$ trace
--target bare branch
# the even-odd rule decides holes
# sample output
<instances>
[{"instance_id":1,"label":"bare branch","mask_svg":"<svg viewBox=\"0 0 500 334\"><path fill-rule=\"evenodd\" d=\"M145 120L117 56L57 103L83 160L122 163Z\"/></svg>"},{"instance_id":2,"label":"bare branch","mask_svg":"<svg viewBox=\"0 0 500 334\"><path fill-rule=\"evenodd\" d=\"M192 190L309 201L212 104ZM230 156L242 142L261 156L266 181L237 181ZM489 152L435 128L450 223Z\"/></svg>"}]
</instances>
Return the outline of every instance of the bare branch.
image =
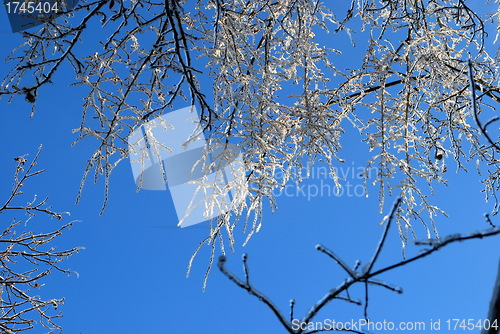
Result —
<instances>
[{"instance_id":1,"label":"bare branch","mask_svg":"<svg viewBox=\"0 0 500 334\"><path fill-rule=\"evenodd\" d=\"M493 148L500 152L500 146L496 145L498 144L492 140L487 131L486 127L493 122L498 120L498 117L493 118L488 121L484 127L481 123L479 119L479 113L477 109L477 104L475 90L476 84L475 86L473 71L472 62L469 57L468 64L468 72L470 85L471 97L471 101L475 120L478 127L481 132Z\"/></svg>"},{"instance_id":2,"label":"bare branch","mask_svg":"<svg viewBox=\"0 0 500 334\"><path fill-rule=\"evenodd\" d=\"M489 326L489 328L484 328L481 333L484 334L495 334L499 333L500 329L499 325L500 321L500 258L499 260L498 271L496 280L494 284L492 295L489 308L487 319L489 320L489 324L496 324L496 326Z\"/></svg>"},{"instance_id":3,"label":"bare branch","mask_svg":"<svg viewBox=\"0 0 500 334\"><path fill-rule=\"evenodd\" d=\"M257 298L270 308L271 310L286 329L290 333L294 333L291 324L281 312L275 304L265 295L256 289L250 284L242 281L225 267L226 257L224 256L219 256L218 266L221 272L238 286Z\"/></svg>"},{"instance_id":4,"label":"bare branch","mask_svg":"<svg viewBox=\"0 0 500 334\"><path fill-rule=\"evenodd\" d=\"M341 258L332 251L324 246L320 244L318 244L315 249L329 256L330 257L342 267L351 277L352 278L356 278L359 274L355 271L357 270L352 270Z\"/></svg>"}]
</instances>

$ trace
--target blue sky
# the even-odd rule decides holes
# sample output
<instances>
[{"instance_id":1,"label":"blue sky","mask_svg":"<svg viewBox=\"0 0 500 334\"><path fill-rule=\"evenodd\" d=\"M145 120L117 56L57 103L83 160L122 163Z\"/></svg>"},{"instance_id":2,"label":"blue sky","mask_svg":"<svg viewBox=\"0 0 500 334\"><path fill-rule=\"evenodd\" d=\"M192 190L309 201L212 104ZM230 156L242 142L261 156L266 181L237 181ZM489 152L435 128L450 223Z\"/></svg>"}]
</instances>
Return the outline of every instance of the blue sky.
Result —
<instances>
[{"instance_id":1,"label":"blue sky","mask_svg":"<svg viewBox=\"0 0 500 334\"><path fill-rule=\"evenodd\" d=\"M104 215L99 216L103 198L103 183L87 184L80 205L74 205L85 163L93 148L92 143L83 142L71 147L76 137L70 130L79 126L84 88L66 86L73 79L59 73L53 85L40 90L36 114L29 120L31 105L18 97L11 105L0 99L0 195L3 200L9 191L15 166L14 157L26 154L33 157L41 143L44 147L37 167L47 170L43 175L32 179L25 189L27 201L32 194L49 195L55 210L72 212L65 220L80 220L57 241L57 247L85 246L85 250L69 259L64 265L78 272L80 276L56 273L44 280L45 286L38 292L45 298L66 297L61 322L63 333L161 333L240 333L285 333L280 324L264 304L237 287L215 268L211 272L206 292L202 292L203 277L208 263L209 249L205 246L196 259L190 277L185 277L188 261L197 244L207 235L206 223L183 229L176 228L177 217L168 191L137 191L128 162L120 164L111 176L110 199ZM381 232L376 189L371 188L369 197L317 196L308 200L302 196L279 197L279 210L274 213L265 211L263 229L243 248L244 235L237 235L236 252L228 255L227 266L235 273L242 274L241 255L248 252L252 280L255 287L269 296L287 314L290 298L296 299L296 315L300 317L331 288L342 282L346 275L330 260L313 248L319 242L333 250L351 265L358 259L365 262L370 258ZM369 315L372 321L428 321L440 319L443 324L449 318L483 319L486 315L500 255L498 237L452 245L421 261L385 274L379 278L403 287L404 293L399 295L375 287L371 287ZM437 224L441 235L487 228L482 214L491 209L492 203L485 203L479 178L475 172L455 174L455 167L450 160L449 186L438 186L433 198L451 217L437 217ZM367 148L356 130L346 123L346 134L343 138L344 172L363 166L367 156ZM346 321L363 318L362 308L338 300L326 307L316 320L331 319ZM20 37L10 32L5 12L0 10L1 59L21 41ZM394 227L378 266L401 261L401 243ZM60 222L40 216L32 223L58 226ZM362 298L364 292L360 288L351 290L351 295ZM330 180L317 178L305 184L317 185ZM408 246L407 255L416 254L419 248ZM387 198L384 216L395 198ZM9 68L3 62L0 68L2 77ZM362 182L356 178L347 177L354 186ZM2 214L2 221L11 219Z\"/></svg>"}]
</instances>

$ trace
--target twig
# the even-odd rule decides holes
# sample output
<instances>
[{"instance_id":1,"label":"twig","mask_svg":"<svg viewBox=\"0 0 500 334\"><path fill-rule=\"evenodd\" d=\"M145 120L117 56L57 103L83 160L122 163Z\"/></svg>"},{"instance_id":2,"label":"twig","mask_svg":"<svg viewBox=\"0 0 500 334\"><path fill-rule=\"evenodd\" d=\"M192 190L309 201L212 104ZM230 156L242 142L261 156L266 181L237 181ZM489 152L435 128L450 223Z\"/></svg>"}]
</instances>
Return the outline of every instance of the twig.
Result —
<instances>
[{"instance_id":1,"label":"twig","mask_svg":"<svg viewBox=\"0 0 500 334\"><path fill-rule=\"evenodd\" d=\"M41 151L41 146L34 158L29 165L24 155L14 159L17 163L12 190L4 205L0 207L0 213L19 212L29 216L22 226L22 221L15 218L10 224L6 224L0 232L0 243L2 247L0 254L0 265L2 272L0 279L0 332L5 333L14 333L23 332L30 329L41 329L38 325L51 329L62 329L53 321L57 318L62 317L61 313L51 313L64 299L58 299L44 300L30 293L31 288L38 288L44 285L37 283L54 270L69 274L70 270L61 268L60 263L83 248L78 247L59 251L52 245L53 240L72 226L74 222L70 222L51 232L38 233L26 228L26 222L33 218L39 212L62 220L62 214L54 212L51 206L47 205L48 197L37 203L36 197L25 205L12 204L23 195L22 188L31 177L41 174L43 170L33 171ZM38 317L38 322L33 319L35 313ZM25 268L20 272L19 267Z\"/></svg>"},{"instance_id":2,"label":"twig","mask_svg":"<svg viewBox=\"0 0 500 334\"><path fill-rule=\"evenodd\" d=\"M485 213L484 215L487 222L491 227L495 227L495 226L492 222L488 213Z\"/></svg>"},{"instance_id":3,"label":"twig","mask_svg":"<svg viewBox=\"0 0 500 334\"><path fill-rule=\"evenodd\" d=\"M500 147L492 140L487 131L486 127L493 122L498 120L500 118L496 117L491 119L487 122L485 126L482 125L479 118L477 107L476 97L475 90L475 84L473 74L473 69L471 60L469 57L468 62L468 70L469 80L471 95L471 101L475 120L478 127L480 131L490 144L496 151L500 152Z\"/></svg>"},{"instance_id":4,"label":"twig","mask_svg":"<svg viewBox=\"0 0 500 334\"><path fill-rule=\"evenodd\" d=\"M492 297L491 299L488 314L488 318L490 326L487 329L486 327L482 330L481 334L495 334L499 333L500 319L500 261L499 261L497 277L493 289ZM497 326L493 326L494 323Z\"/></svg>"},{"instance_id":5,"label":"twig","mask_svg":"<svg viewBox=\"0 0 500 334\"><path fill-rule=\"evenodd\" d=\"M388 271L402 266L427 256L444 247L452 243L468 240L488 237L500 234L500 227L495 227L480 231L473 232L467 235L455 234L439 239L428 239L419 241L415 241L415 245L426 245L432 247L425 250L413 257L372 272L373 267L384 245L388 234L388 230L400 204L401 200L397 199L395 202L388 219L380 240L370 261L364 268L361 273L356 270L361 262L357 261L354 269L350 269L340 257L322 245L317 245L316 249L328 255L345 270L348 276L341 284L336 287L331 289L308 310L306 314L299 323L304 324L310 323L323 307L328 304L333 300L341 300L361 305L361 302L355 300L350 297L348 291L349 287L357 283L363 283L365 286L365 294L364 313L365 319L367 319L368 305L368 284L380 286L397 293L403 293L402 288L373 278ZM251 284L248 273L247 257L246 253L243 258L245 278L245 282L229 271L225 266L226 256L220 256L218 266L222 273L237 285L256 297L267 305L277 317L280 322L290 334L310 334L328 331L324 329L320 330L316 329L308 331L307 328L302 326L298 329L293 328L292 323L294 320L294 308L295 302L292 298L290 302L290 322L286 319L278 308L266 295L254 288ZM368 333L364 331L346 330L342 331L357 333ZM344 291L348 297L340 296Z\"/></svg>"},{"instance_id":6,"label":"twig","mask_svg":"<svg viewBox=\"0 0 500 334\"><path fill-rule=\"evenodd\" d=\"M289 322L274 303L264 294L256 289L251 285L244 282L231 272L225 267L226 257L223 255L219 257L218 266L221 272L238 286L247 291L252 295L256 297L265 304L269 307L289 333L295 333L291 326L290 322Z\"/></svg>"}]
</instances>

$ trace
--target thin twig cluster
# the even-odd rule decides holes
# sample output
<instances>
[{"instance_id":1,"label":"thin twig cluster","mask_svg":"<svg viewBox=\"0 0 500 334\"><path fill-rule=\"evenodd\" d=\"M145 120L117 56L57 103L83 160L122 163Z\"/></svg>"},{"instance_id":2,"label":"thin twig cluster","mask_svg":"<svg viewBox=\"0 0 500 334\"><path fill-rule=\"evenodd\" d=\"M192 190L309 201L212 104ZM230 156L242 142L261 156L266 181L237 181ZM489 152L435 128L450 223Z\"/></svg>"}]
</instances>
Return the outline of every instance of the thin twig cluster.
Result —
<instances>
[{"instance_id":1,"label":"thin twig cluster","mask_svg":"<svg viewBox=\"0 0 500 334\"><path fill-rule=\"evenodd\" d=\"M0 231L0 332L10 334L22 332L29 329L46 330L62 329L55 321L62 313L56 311L63 302L64 298L44 300L38 295L37 290L41 289L51 274L56 271L68 274L73 272L61 267L60 263L83 248L77 247L65 250L58 250L54 243L58 237L72 226L74 222L69 222L51 231L34 232L32 220L36 215L43 214L58 221L63 219L63 213L55 212L47 202L48 198L39 201L36 197L26 203L23 188L30 179L41 174L44 170L34 170L40 151L36 155L30 163L24 156L16 157L17 165L14 175L13 187L7 199L0 208L0 215L4 227ZM15 217L9 222L10 217Z\"/></svg>"}]
</instances>

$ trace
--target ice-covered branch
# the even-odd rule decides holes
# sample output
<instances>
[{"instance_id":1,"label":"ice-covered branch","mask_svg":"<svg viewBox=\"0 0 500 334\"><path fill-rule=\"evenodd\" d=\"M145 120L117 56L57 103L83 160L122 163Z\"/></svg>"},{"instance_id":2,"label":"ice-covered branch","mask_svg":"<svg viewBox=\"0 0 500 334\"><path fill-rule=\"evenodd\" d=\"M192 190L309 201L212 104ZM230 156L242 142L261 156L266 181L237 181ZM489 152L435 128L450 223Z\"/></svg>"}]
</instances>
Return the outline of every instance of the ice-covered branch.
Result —
<instances>
[{"instance_id":1,"label":"ice-covered branch","mask_svg":"<svg viewBox=\"0 0 500 334\"><path fill-rule=\"evenodd\" d=\"M236 275L231 272L225 267L226 257L224 256L219 256L218 266L221 272L238 286L247 291L252 295L256 297L265 304L269 307L289 333L295 333L292 328L290 323L276 305L264 294L253 287L249 281L245 282L239 279ZM243 259L246 263L246 254Z\"/></svg>"},{"instance_id":2,"label":"ice-covered branch","mask_svg":"<svg viewBox=\"0 0 500 334\"><path fill-rule=\"evenodd\" d=\"M498 266L498 270L497 277L493 289L492 297L490 303L487 318L490 324L495 324L498 326L491 326L488 328L484 328L481 334L495 334L499 333L500 319L500 260Z\"/></svg>"},{"instance_id":3,"label":"ice-covered branch","mask_svg":"<svg viewBox=\"0 0 500 334\"><path fill-rule=\"evenodd\" d=\"M477 125L480 131L490 144L498 152L500 152L500 146L494 141L491 138L487 131L487 126L494 122L499 120L499 117L494 117L489 120L486 124L482 124L479 118L479 112L477 109L476 93L475 92L476 87L474 77L472 63L470 59L468 61L468 70L469 80L471 95L471 101L474 117Z\"/></svg>"},{"instance_id":4,"label":"ice-covered branch","mask_svg":"<svg viewBox=\"0 0 500 334\"><path fill-rule=\"evenodd\" d=\"M69 274L73 271L61 267L60 263L83 248L77 247L58 251L53 245L54 240L70 228L74 222L69 222L50 232L37 232L31 229L28 221L32 219L38 214L43 214L58 220L63 219L63 213L56 212L47 204L48 198L37 203L36 199L26 202L22 202L23 194L22 189L31 178L40 174L43 170L34 171L41 148L29 165L28 160L23 156L15 158L17 165L14 175L14 183L11 191L0 210L2 215L4 228L0 232L0 328L2 333L16 333L34 328L41 330L40 326L52 329L61 329L54 321L63 314L54 312L64 299L53 299L45 300L33 295L32 289L38 289L43 288L42 279L56 271ZM20 220L17 216L27 216L26 221ZM23 271L19 270L18 265L22 265ZM9 225L8 219L12 219Z\"/></svg>"},{"instance_id":5,"label":"ice-covered branch","mask_svg":"<svg viewBox=\"0 0 500 334\"><path fill-rule=\"evenodd\" d=\"M349 297L348 288L356 284L364 284L365 289L364 315L367 319L368 297L368 285L380 286L396 293L403 293L403 288L375 278L383 273L405 265L427 256L452 243L495 236L500 234L500 227L495 227L479 231L475 231L468 234L454 234L438 239L419 240L414 243L418 245L423 245L432 247L422 251L415 256L374 271L375 264L385 244L391 223L396 215L401 200L397 198L392 209L386 220L387 221L378 244L370 261L359 271L359 260L352 270L341 257L322 245L317 245L316 249L332 258L348 275L337 287L331 289L311 307L300 321L300 324L306 324L306 326L291 326L294 321L294 308L295 300L291 301L290 321L284 316L276 305L263 293L252 286L248 272L247 255L243 255L243 261L245 280L240 279L225 267L226 256L220 257L218 266L222 273L238 286L244 289L267 305L277 317L280 322L290 334L309 334L322 332L328 330L307 330L307 325L313 320L324 307L334 300L341 300L360 305L364 304ZM356 333L367 333L363 331L349 331Z\"/></svg>"},{"instance_id":6,"label":"ice-covered branch","mask_svg":"<svg viewBox=\"0 0 500 334\"><path fill-rule=\"evenodd\" d=\"M320 244L318 244L315 249L327 255L340 265L351 277L352 278L356 278L357 274L357 272L356 271L351 269L339 256L329 249L324 246Z\"/></svg>"}]
</instances>

